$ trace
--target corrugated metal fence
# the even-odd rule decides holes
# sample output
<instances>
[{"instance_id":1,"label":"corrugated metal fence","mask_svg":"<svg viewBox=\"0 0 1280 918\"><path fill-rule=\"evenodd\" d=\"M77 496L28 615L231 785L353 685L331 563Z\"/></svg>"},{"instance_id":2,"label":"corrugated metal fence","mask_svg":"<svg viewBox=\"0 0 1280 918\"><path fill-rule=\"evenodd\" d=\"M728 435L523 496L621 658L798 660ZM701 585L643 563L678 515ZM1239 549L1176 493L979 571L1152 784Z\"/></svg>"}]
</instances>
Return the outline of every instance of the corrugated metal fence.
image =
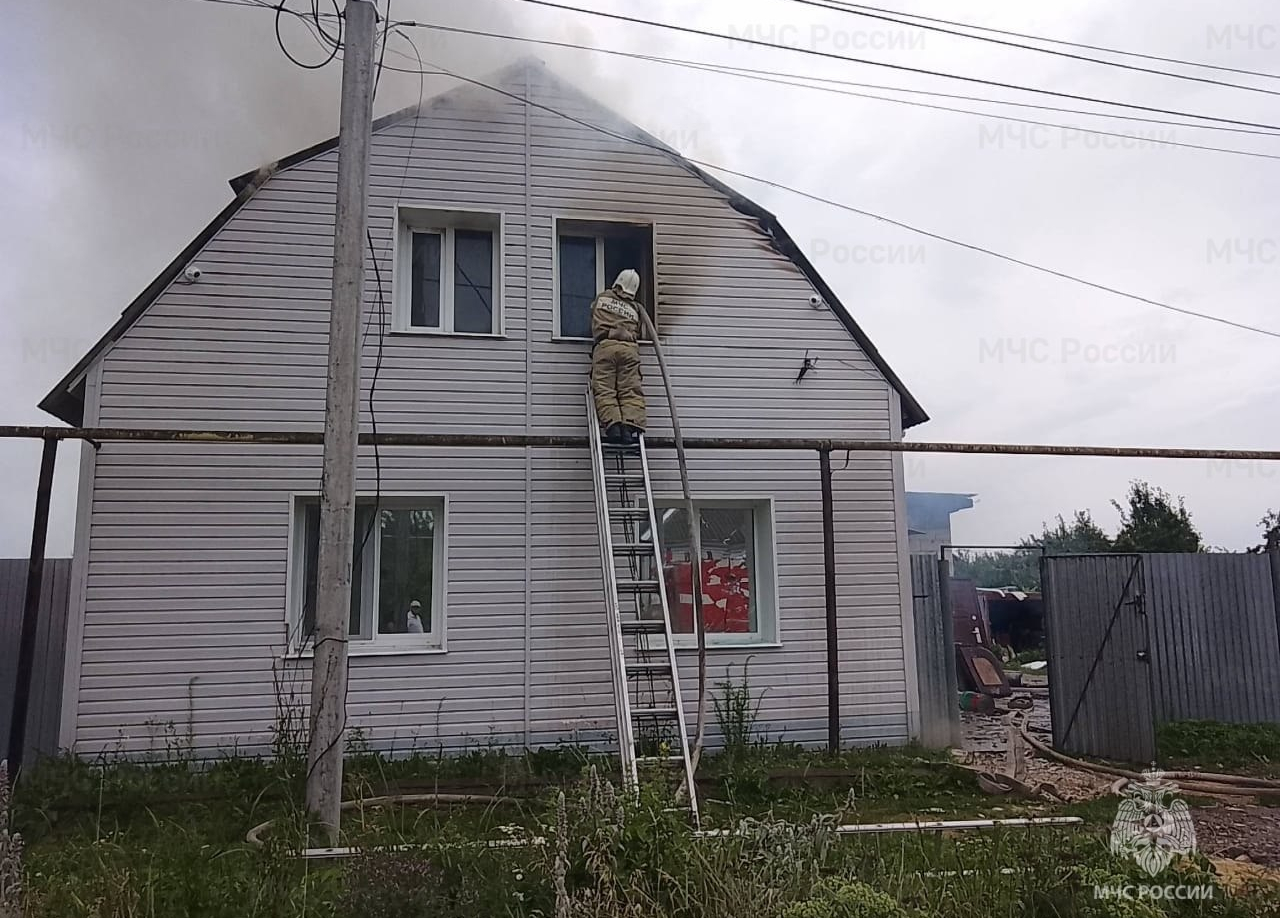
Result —
<instances>
[{"instance_id":1,"label":"corrugated metal fence","mask_svg":"<svg viewBox=\"0 0 1280 918\"><path fill-rule=\"evenodd\" d=\"M25 759L29 761L36 755L57 752L71 563L71 559L46 559L44 567L31 694L27 722ZM24 606L28 563L27 559L0 559L0 743L7 743L16 677L20 632Z\"/></svg>"},{"instance_id":2,"label":"corrugated metal fence","mask_svg":"<svg viewBox=\"0 0 1280 918\"><path fill-rule=\"evenodd\" d=\"M951 616L945 609L944 594L940 588L939 563L937 556L929 554L911 554L911 567L916 659L920 699L920 743L931 748L942 748L961 743Z\"/></svg>"},{"instance_id":3,"label":"corrugated metal fence","mask_svg":"<svg viewBox=\"0 0 1280 918\"><path fill-rule=\"evenodd\" d=\"M1064 752L1146 763L1154 759L1156 726L1172 721L1280 722L1280 558L1273 554L1170 553L1166 554L1055 556L1045 558L1043 573L1054 742Z\"/></svg>"}]
</instances>

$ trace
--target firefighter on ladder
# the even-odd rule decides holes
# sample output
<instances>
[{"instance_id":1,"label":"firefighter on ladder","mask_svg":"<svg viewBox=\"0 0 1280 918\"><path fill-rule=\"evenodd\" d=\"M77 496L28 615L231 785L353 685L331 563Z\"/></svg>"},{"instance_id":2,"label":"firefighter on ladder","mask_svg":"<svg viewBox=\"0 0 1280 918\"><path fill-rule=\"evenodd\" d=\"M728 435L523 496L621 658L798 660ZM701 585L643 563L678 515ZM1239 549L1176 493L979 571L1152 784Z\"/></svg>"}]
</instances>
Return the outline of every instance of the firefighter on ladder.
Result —
<instances>
[{"instance_id":1,"label":"firefighter on ladder","mask_svg":"<svg viewBox=\"0 0 1280 918\"><path fill-rule=\"evenodd\" d=\"M599 293L590 306L590 319L593 344L590 384L597 413L606 441L618 444L637 444L646 427L646 411L638 344L643 329L639 310L645 307L636 300L640 282L638 272L626 268L619 273L611 288Z\"/></svg>"}]
</instances>

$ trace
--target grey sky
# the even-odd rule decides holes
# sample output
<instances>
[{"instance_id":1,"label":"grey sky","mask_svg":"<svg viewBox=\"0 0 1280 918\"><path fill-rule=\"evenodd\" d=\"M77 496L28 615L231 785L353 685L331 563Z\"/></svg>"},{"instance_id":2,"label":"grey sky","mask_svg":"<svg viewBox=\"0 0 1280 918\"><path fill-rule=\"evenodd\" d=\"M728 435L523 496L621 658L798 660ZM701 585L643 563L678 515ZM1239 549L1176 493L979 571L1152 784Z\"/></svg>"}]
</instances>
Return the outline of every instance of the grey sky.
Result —
<instances>
[{"instance_id":1,"label":"grey sky","mask_svg":"<svg viewBox=\"0 0 1280 918\"><path fill-rule=\"evenodd\" d=\"M1280 163L1056 131L594 55L413 30L425 58L476 77L529 52L687 155L765 177L1176 305L1280 330L1275 290L1280 276ZM289 64L276 49L270 13L195 0L63 0L15 7L0 40L0 191L6 204L0 234L4 356L0 363L0 415L6 423L52 423L34 404L231 196L225 179L335 133L339 67L308 73ZM727 181L775 212L933 417L912 438L1275 448L1280 406L1274 369L1279 341L1176 315L1060 281L737 178ZM909 488L976 492L980 503L954 519L963 542L1006 542L1076 508L1090 508L1106 529L1116 525L1109 503L1137 476L1184 495L1209 544L1236 549L1257 542L1257 518L1280 501L1280 468L1256 464L908 456ZM647 17L878 60L1252 121L1280 122L1276 97L1115 70L817 11L785 0L669 2L644 3ZM1272 69L1280 43L1280 14L1272 0L1071 1L1048 8L988 0L900 0L901 9L1145 52L1262 70ZM633 27L500 0L464 4L394 0L393 15L643 52L915 88L1054 103L987 88ZM26 553L39 446L32 443L0 442L0 557ZM1275 139L1024 111L1023 117L1280 154ZM50 551L70 553L77 446L66 445L59 463ZM378 96L379 114L415 101L418 79L388 72ZM286 33L298 55L318 53L294 23ZM583 0L577 4L635 13L637 4ZM428 94L449 85L433 77Z\"/></svg>"}]
</instances>

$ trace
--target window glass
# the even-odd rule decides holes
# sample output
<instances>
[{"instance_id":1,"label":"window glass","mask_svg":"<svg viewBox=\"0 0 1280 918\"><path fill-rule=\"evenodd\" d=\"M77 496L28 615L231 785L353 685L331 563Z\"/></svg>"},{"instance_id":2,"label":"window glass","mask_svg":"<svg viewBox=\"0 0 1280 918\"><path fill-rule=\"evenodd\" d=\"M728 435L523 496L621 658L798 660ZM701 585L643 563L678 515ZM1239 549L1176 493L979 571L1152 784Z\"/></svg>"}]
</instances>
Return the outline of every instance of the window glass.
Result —
<instances>
[{"instance_id":1,"label":"window glass","mask_svg":"<svg viewBox=\"0 0 1280 918\"><path fill-rule=\"evenodd\" d=\"M755 585L758 574L755 554L756 536L756 513L751 505L700 507L704 628L709 633L745 634L760 632ZM691 543L688 515L683 508L661 508L659 512L660 544L664 561L664 573L674 633L693 633Z\"/></svg>"},{"instance_id":2,"label":"window glass","mask_svg":"<svg viewBox=\"0 0 1280 918\"><path fill-rule=\"evenodd\" d=\"M439 328L441 324L441 260L442 238L439 233L413 232L412 237L412 260L410 326L424 328Z\"/></svg>"},{"instance_id":3,"label":"window glass","mask_svg":"<svg viewBox=\"0 0 1280 918\"><path fill-rule=\"evenodd\" d=\"M560 335L567 337L590 337L590 304L599 291L596 264L596 241L593 237L561 236L559 240L559 259L558 266Z\"/></svg>"},{"instance_id":4,"label":"window glass","mask_svg":"<svg viewBox=\"0 0 1280 918\"><path fill-rule=\"evenodd\" d=\"M302 632L298 637L298 643L306 643L314 636L318 572L320 507L318 502L312 501L303 505L303 518L304 534ZM351 596L351 608L348 630L349 635L355 637L369 637L361 628L363 607L364 575L361 553L361 545L372 517L371 508L357 508L354 539Z\"/></svg>"},{"instance_id":5,"label":"window glass","mask_svg":"<svg viewBox=\"0 0 1280 918\"><path fill-rule=\"evenodd\" d=\"M493 258L494 238L492 232L460 229L454 232L454 250L453 330L458 332L489 333L494 332L493 285Z\"/></svg>"},{"instance_id":6,"label":"window glass","mask_svg":"<svg viewBox=\"0 0 1280 918\"><path fill-rule=\"evenodd\" d=\"M381 510L379 528L380 548L378 601L380 634L424 633L432 630L432 606L435 548L435 513L429 509L398 508Z\"/></svg>"}]
</instances>

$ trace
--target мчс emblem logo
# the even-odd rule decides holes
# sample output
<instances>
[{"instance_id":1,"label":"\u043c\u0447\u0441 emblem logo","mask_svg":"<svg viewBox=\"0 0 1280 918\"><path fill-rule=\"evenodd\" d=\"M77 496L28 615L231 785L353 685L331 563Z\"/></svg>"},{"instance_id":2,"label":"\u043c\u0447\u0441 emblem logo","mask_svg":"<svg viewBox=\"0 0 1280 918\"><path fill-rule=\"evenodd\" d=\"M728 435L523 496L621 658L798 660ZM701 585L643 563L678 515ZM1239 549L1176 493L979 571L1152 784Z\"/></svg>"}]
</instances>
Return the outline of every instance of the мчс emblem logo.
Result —
<instances>
[{"instance_id":1,"label":"\u043c\u0447\u0441 emblem logo","mask_svg":"<svg viewBox=\"0 0 1280 918\"><path fill-rule=\"evenodd\" d=\"M1130 782L1124 789L1124 796L1112 826L1109 849L1115 854L1131 857L1150 875L1154 877L1168 867L1177 856L1194 853L1196 846L1195 827L1186 801L1171 798L1179 791L1177 785L1164 780L1164 773L1153 769L1145 772L1143 782Z\"/></svg>"}]
</instances>

